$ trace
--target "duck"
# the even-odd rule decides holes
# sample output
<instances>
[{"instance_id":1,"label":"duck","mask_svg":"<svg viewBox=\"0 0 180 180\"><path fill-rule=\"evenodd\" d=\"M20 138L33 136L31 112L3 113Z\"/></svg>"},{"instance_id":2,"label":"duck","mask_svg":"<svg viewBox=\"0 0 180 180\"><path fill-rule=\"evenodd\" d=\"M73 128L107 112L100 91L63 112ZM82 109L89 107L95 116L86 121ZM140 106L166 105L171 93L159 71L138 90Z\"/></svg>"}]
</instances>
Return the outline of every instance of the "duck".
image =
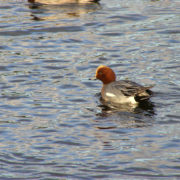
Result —
<instances>
[{"instance_id":1,"label":"duck","mask_svg":"<svg viewBox=\"0 0 180 180\"><path fill-rule=\"evenodd\" d=\"M91 3L100 1L98 0L28 0L29 3L34 3L47 4L56 5L61 4L76 3L84 4L85 3Z\"/></svg>"},{"instance_id":2,"label":"duck","mask_svg":"<svg viewBox=\"0 0 180 180\"><path fill-rule=\"evenodd\" d=\"M148 101L150 98L152 94L151 88L155 86L154 85L148 86L143 86L135 82L128 80L116 80L116 75L114 71L109 67L104 65L100 65L98 68L97 66L95 78L96 79L100 80L103 84L101 91L101 96L104 101L107 102L118 104L133 104L131 105L137 104L144 101Z\"/></svg>"}]
</instances>

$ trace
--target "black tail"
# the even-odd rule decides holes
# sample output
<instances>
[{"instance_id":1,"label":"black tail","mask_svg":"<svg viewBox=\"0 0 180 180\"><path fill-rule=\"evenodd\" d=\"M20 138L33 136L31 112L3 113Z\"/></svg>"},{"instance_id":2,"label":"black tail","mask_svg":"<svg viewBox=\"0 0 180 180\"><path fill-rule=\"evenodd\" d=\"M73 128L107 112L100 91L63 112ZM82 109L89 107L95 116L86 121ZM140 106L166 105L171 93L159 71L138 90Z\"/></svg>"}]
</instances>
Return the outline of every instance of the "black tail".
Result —
<instances>
[{"instance_id":1,"label":"black tail","mask_svg":"<svg viewBox=\"0 0 180 180\"><path fill-rule=\"evenodd\" d=\"M151 97L153 93L150 89L151 88L155 86L148 86L150 87L145 87L140 90L136 95L135 93L135 100L138 102L146 101Z\"/></svg>"}]
</instances>

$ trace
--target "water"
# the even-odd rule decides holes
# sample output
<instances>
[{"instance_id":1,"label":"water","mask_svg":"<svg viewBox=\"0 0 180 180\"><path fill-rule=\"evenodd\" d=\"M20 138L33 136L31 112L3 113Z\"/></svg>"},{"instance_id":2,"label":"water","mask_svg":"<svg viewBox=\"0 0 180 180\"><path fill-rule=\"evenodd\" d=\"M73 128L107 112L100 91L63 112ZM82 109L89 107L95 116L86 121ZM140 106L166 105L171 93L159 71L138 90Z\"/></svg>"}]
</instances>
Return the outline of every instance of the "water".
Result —
<instances>
[{"instance_id":1,"label":"water","mask_svg":"<svg viewBox=\"0 0 180 180\"><path fill-rule=\"evenodd\" d=\"M102 0L100 4L84 5L71 5L30 7L26 1L19 0L15 1L7 0L1 1L0 10L0 107L0 179L96 179L180 179L180 173L180 99L180 68L179 64L180 56L180 2L176 0L153 1L149 0L111 0ZM138 107L134 109L120 108L118 111L103 107L99 98L101 83L97 81L88 80L93 77L97 66L102 64L107 65L115 70L119 79L129 79L142 84L157 84L153 89L154 94L149 105Z\"/></svg>"}]
</instances>

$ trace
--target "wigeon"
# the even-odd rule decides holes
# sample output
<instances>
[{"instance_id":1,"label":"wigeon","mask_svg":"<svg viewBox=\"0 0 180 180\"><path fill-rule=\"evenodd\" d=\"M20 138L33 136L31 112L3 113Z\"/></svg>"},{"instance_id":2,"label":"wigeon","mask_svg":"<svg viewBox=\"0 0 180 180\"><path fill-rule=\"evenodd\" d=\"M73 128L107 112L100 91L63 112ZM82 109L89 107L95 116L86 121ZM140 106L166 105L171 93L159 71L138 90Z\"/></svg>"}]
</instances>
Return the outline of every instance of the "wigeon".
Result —
<instances>
[{"instance_id":1,"label":"wigeon","mask_svg":"<svg viewBox=\"0 0 180 180\"><path fill-rule=\"evenodd\" d=\"M100 79L98 80L102 81L103 85L101 92L101 95L104 101L112 103L124 104L125 103L136 104L139 102L147 100L151 97L152 91L150 90L148 90L154 86L142 86L134 82L127 80L122 80L116 81L116 76L113 70L106 66L102 65L98 67L96 71L96 79Z\"/></svg>"}]
</instances>

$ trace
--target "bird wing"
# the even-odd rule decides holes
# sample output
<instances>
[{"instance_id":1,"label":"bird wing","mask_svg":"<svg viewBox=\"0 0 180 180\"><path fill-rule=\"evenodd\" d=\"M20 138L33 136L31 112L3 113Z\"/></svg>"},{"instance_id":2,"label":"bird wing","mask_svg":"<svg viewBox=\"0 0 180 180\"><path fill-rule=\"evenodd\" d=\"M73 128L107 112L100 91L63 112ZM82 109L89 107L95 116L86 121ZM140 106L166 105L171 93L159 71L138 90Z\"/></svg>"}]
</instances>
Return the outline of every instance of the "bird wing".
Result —
<instances>
[{"instance_id":1,"label":"bird wing","mask_svg":"<svg viewBox=\"0 0 180 180\"><path fill-rule=\"evenodd\" d=\"M113 87L114 88L119 91L120 91L126 96L132 96L139 95L145 92L147 93L146 90L148 90L154 86L148 86L144 87L140 85L137 83L127 80L121 80L119 81L115 81L117 82L112 85ZM150 93L146 94L149 95L149 94Z\"/></svg>"}]
</instances>

